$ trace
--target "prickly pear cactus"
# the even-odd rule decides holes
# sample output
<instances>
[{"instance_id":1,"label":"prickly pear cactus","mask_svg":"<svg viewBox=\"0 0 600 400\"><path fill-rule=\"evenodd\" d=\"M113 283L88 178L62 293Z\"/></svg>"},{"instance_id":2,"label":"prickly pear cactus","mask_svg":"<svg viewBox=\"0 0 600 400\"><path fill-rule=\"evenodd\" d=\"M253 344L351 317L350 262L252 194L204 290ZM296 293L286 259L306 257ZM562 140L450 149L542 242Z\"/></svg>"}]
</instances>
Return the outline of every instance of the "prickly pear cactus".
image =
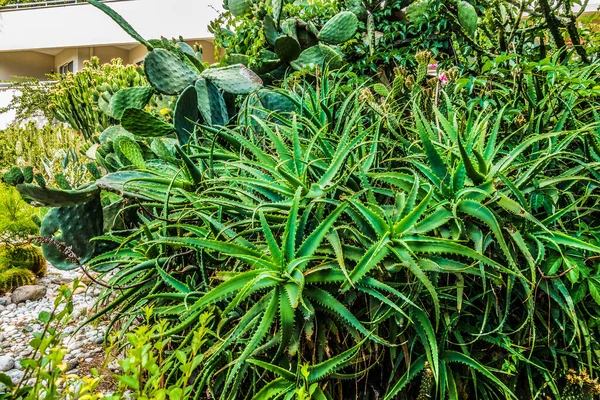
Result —
<instances>
[{"instance_id":1,"label":"prickly pear cactus","mask_svg":"<svg viewBox=\"0 0 600 400\"><path fill-rule=\"evenodd\" d=\"M56 183L60 189L65 190L71 190L72 188L70 184L67 179L63 173L57 173L54 178Z\"/></svg>"},{"instance_id":2,"label":"prickly pear cactus","mask_svg":"<svg viewBox=\"0 0 600 400\"><path fill-rule=\"evenodd\" d=\"M326 67L333 70L340 68L343 64L342 56L332 48L326 45L320 44L318 46L314 46L307 49L294 61L290 64L297 70L312 70L318 67L322 69Z\"/></svg>"},{"instance_id":3,"label":"prickly pear cactus","mask_svg":"<svg viewBox=\"0 0 600 400\"><path fill-rule=\"evenodd\" d=\"M121 124L122 128L136 136L145 138L152 137L161 137L173 134L175 131L174 127L170 124L159 118L143 110L134 108L130 108L125 111L121 120Z\"/></svg>"},{"instance_id":4,"label":"prickly pear cactus","mask_svg":"<svg viewBox=\"0 0 600 400\"><path fill-rule=\"evenodd\" d=\"M262 87L262 80L252 71L242 65L233 65L228 67L216 68L209 68L202 72L201 76L211 81L216 86L226 92L237 94L247 94L256 91Z\"/></svg>"},{"instance_id":5,"label":"prickly pear cactus","mask_svg":"<svg viewBox=\"0 0 600 400\"><path fill-rule=\"evenodd\" d=\"M119 141L119 148L121 152L136 168L141 169L146 169L146 164L142 150L135 140L127 137L122 137L123 139Z\"/></svg>"},{"instance_id":6,"label":"prickly pear cactus","mask_svg":"<svg viewBox=\"0 0 600 400\"><path fill-rule=\"evenodd\" d=\"M464 28L467 33L472 37L474 36L477 29L478 18L477 13L475 7L466 1L460 1L458 8L458 17L460 25Z\"/></svg>"},{"instance_id":7,"label":"prickly pear cactus","mask_svg":"<svg viewBox=\"0 0 600 400\"><path fill-rule=\"evenodd\" d=\"M228 0L228 6L229 10L233 16L238 17L245 15L250 13L251 9L251 0Z\"/></svg>"},{"instance_id":8,"label":"prickly pear cactus","mask_svg":"<svg viewBox=\"0 0 600 400\"><path fill-rule=\"evenodd\" d=\"M23 168L24 182L27 183L32 183L34 178L34 168L31 166L26 166Z\"/></svg>"},{"instance_id":9,"label":"prickly pear cactus","mask_svg":"<svg viewBox=\"0 0 600 400\"><path fill-rule=\"evenodd\" d=\"M159 48L149 52L144 61L146 76L153 87L161 93L169 95L177 95L191 85L193 85L198 78L198 72L187 64L176 55L164 49Z\"/></svg>"},{"instance_id":10,"label":"prickly pear cactus","mask_svg":"<svg viewBox=\"0 0 600 400\"><path fill-rule=\"evenodd\" d=\"M99 192L88 201L77 205L54 208L47 213L40 228L40 236L54 239L69 246L82 264L94 257L97 243L91 240L103 234L103 212ZM50 243L42 243L42 249L44 257L57 268L67 270L78 268L76 264L65 255L54 245Z\"/></svg>"},{"instance_id":11,"label":"prickly pear cactus","mask_svg":"<svg viewBox=\"0 0 600 400\"><path fill-rule=\"evenodd\" d=\"M154 92L153 88L148 86L143 87L134 87L122 89L115 94L111 99L109 104L110 116L118 120L122 118L124 111L129 108L142 108L146 106L150 100Z\"/></svg>"},{"instance_id":12,"label":"prickly pear cactus","mask_svg":"<svg viewBox=\"0 0 600 400\"><path fill-rule=\"evenodd\" d=\"M339 13L329 20L322 28L318 35L318 39L328 44L334 45L344 43L353 37L356 33L358 26L358 18L353 12L347 11Z\"/></svg>"},{"instance_id":13,"label":"prickly pear cactus","mask_svg":"<svg viewBox=\"0 0 600 400\"><path fill-rule=\"evenodd\" d=\"M13 186L24 183L25 179L24 175L22 171L19 167L14 167L9 170L9 171L5 173L3 178L6 183Z\"/></svg>"}]
</instances>

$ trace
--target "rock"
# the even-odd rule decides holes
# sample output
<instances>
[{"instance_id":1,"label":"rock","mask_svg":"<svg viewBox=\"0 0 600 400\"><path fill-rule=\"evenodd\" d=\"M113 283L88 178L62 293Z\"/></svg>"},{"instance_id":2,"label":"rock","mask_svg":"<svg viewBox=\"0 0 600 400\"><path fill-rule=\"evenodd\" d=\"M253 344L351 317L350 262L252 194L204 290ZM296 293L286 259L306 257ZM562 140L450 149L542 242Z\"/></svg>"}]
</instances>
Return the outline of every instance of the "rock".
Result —
<instances>
[{"instance_id":1,"label":"rock","mask_svg":"<svg viewBox=\"0 0 600 400\"><path fill-rule=\"evenodd\" d=\"M17 308L16 304L12 303L10 304L5 308L9 311L11 311Z\"/></svg>"},{"instance_id":2,"label":"rock","mask_svg":"<svg viewBox=\"0 0 600 400\"><path fill-rule=\"evenodd\" d=\"M9 356L0 356L0 372L5 372L10 370L14 368L15 364L15 359Z\"/></svg>"},{"instance_id":3,"label":"rock","mask_svg":"<svg viewBox=\"0 0 600 400\"><path fill-rule=\"evenodd\" d=\"M66 372L68 372L74 369L79 366L79 361L75 358L72 359L67 361L66 363L67 367Z\"/></svg>"},{"instance_id":4,"label":"rock","mask_svg":"<svg viewBox=\"0 0 600 400\"><path fill-rule=\"evenodd\" d=\"M14 290L11 296L12 303L21 303L30 300L34 301L39 300L45 296L48 290L45 287L37 285L26 285L18 288Z\"/></svg>"},{"instance_id":5,"label":"rock","mask_svg":"<svg viewBox=\"0 0 600 400\"><path fill-rule=\"evenodd\" d=\"M120 371L121 370L121 366L119 364L117 360L112 360L108 365L108 369L114 372Z\"/></svg>"},{"instance_id":6,"label":"rock","mask_svg":"<svg viewBox=\"0 0 600 400\"><path fill-rule=\"evenodd\" d=\"M6 371L5 374L8 375L15 384L19 382L23 377L24 375L24 371L15 369L11 369L13 370Z\"/></svg>"}]
</instances>

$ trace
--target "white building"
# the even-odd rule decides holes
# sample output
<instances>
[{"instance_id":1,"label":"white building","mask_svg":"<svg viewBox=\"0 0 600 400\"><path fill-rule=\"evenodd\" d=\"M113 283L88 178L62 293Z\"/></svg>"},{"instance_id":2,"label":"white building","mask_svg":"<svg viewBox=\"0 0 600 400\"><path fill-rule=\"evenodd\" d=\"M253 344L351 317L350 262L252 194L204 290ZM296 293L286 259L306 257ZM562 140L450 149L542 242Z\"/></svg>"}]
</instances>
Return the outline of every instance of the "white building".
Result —
<instances>
[{"instance_id":1,"label":"white building","mask_svg":"<svg viewBox=\"0 0 600 400\"><path fill-rule=\"evenodd\" d=\"M13 76L27 76L45 80L48 73L70 71L75 72L82 68L83 62L95 56L103 63L119 57L126 63L137 63L143 60L147 49L129 36L111 19L98 9L86 3L79 3L75 0L50 0L43 2L12 5L0 8L0 81L9 79ZM214 62L214 50L208 25L218 15L223 0L107 0L106 3L120 14L145 38L151 39L183 37L190 45L197 43L202 45L204 60ZM7 105L14 93L0 90L0 106ZM12 121L13 115L0 115L0 130Z\"/></svg>"}]
</instances>

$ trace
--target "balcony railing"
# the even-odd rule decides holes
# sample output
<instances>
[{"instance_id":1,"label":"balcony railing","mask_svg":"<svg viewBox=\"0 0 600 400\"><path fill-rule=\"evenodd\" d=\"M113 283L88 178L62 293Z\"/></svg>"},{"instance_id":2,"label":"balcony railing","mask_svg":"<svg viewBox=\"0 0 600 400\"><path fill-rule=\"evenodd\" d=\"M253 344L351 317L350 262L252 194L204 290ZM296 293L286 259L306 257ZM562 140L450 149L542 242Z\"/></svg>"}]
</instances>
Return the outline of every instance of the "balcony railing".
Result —
<instances>
[{"instance_id":1,"label":"balcony railing","mask_svg":"<svg viewBox=\"0 0 600 400\"><path fill-rule=\"evenodd\" d=\"M43 8L70 5L74 5L87 2L84 0L46 0L48 1L24 2L17 2L12 4L8 4L0 7L0 11L11 11L27 9ZM104 2L117 1L128 1L126 0L100 0Z\"/></svg>"}]
</instances>

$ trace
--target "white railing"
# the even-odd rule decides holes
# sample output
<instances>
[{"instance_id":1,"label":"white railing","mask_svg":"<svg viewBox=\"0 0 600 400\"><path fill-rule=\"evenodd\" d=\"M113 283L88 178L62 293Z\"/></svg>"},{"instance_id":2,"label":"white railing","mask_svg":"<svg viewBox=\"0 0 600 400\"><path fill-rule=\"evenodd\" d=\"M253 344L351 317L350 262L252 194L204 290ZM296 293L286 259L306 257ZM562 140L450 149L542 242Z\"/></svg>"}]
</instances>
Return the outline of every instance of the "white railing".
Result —
<instances>
[{"instance_id":1,"label":"white railing","mask_svg":"<svg viewBox=\"0 0 600 400\"><path fill-rule=\"evenodd\" d=\"M17 3L5 5L0 7L0 11L12 11L26 9L44 8L51 7L64 6L80 4L87 2L84 0L48 0L44 1L21 3ZM102 0L104 2L117 1L115 0ZM126 0L117 0L120 1L128 1Z\"/></svg>"}]
</instances>

